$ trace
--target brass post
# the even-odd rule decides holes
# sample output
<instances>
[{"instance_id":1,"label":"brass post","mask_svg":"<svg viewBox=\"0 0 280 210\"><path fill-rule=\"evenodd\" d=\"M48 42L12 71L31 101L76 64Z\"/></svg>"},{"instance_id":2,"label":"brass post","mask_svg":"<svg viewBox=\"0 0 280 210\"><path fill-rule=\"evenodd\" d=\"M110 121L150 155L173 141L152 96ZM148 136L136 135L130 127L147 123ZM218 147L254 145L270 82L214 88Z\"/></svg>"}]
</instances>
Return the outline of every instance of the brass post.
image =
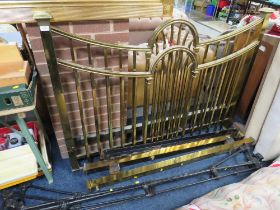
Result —
<instances>
[{"instance_id":1,"label":"brass post","mask_svg":"<svg viewBox=\"0 0 280 210\"><path fill-rule=\"evenodd\" d=\"M162 0L163 6L163 16L172 16L173 14L173 10L174 0Z\"/></svg>"},{"instance_id":2,"label":"brass post","mask_svg":"<svg viewBox=\"0 0 280 210\"><path fill-rule=\"evenodd\" d=\"M76 146L74 140L72 136L71 129L68 116L67 109L64 96L64 92L61 83L58 68L57 60L54 48L51 31L50 26L50 21L52 17L48 13L42 12L38 12L34 14L34 18L37 22L39 26L40 31L43 45L46 58L51 79L54 93L56 101L58 108L61 124L69 157L71 165L73 171L80 169L76 156Z\"/></svg>"},{"instance_id":3,"label":"brass post","mask_svg":"<svg viewBox=\"0 0 280 210\"><path fill-rule=\"evenodd\" d=\"M262 34L263 34L265 30L268 26L269 18L272 13L276 11L275 9L264 7L265 8L261 8L260 11L259 9L260 15L264 20L263 21L262 30Z\"/></svg>"}]
</instances>

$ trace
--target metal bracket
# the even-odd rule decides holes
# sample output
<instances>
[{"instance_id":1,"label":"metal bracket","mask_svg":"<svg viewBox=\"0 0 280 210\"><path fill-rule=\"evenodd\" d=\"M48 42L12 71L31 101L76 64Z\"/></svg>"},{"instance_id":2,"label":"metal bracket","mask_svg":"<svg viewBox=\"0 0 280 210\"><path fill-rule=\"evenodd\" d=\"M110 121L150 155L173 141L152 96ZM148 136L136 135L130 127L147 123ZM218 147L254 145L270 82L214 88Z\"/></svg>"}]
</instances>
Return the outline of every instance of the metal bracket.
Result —
<instances>
[{"instance_id":1,"label":"metal bracket","mask_svg":"<svg viewBox=\"0 0 280 210\"><path fill-rule=\"evenodd\" d=\"M152 185L144 184L143 187L145 194L147 197L151 197L155 195L155 189L154 185Z\"/></svg>"},{"instance_id":2,"label":"metal bracket","mask_svg":"<svg viewBox=\"0 0 280 210\"><path fill-rule=\"evenodd\" d=\"M119 163L115 162L110 162L109 165L109 172L112 176L112 174L116 174L120 172L120 167Z\"/></svg>"}]
</instances>

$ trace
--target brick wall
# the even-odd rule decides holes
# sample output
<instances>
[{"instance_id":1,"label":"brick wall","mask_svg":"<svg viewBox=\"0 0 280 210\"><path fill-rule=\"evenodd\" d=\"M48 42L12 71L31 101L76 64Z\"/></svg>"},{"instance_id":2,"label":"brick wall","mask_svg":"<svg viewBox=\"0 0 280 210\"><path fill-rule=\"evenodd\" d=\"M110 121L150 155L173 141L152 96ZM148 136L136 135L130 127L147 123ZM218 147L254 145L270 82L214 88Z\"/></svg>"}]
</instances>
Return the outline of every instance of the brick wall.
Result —
<instances>
[{"instance_id":1,"label":"brick wall","mask_svg":"<svg viewBox=\"0 0 280 210\"><path fill-rule=\"evenodd\" d=\"M37 24L27 24L27 32L30 40L39 74L41 78L43 88L53 126L61 153L63 158L67 158L68 156L58 112L51 83L49 72L46 61L40 36L40 33ZM115 43L128 43L129 38L128 33L129 24L127 19L125 20L101 21L90 21L68 22L54 23L52 25L60 28L65 31L73 33L100 41ZM73 136L80 136L82 132L81 122L79 113L73 73L70 69L64 69L60 67L61 82L63 87L70 120L70 124ZM85 119L87 126L88 133L95 133L93 104L89 74L83 73L81 75L81 88L83 100L83 104L85 111ZM101 129L104 130L108 127L107 120L107 113L105 87L105 77L98 77L96 80L98 88L97 91L97 95L100 105ZM119 88L119 80L113 79L111 80L112 108L113 126L118 128L119 124L120 115ZM69 46L69 40L55 35L53 38L57 57L67 60L71 60L71 55ZM74 53L78 63L88 65L87 49L86 46L78 42L73 42L74 49ZM94 67L104 67L103 52L99 48L93 47L91 49L93 57ZM112 52L110 52L108 66L115 70L118 65L118 57ZM125 54L123 64L126 65L127 59Z\"/></svg>"}]
</instances>

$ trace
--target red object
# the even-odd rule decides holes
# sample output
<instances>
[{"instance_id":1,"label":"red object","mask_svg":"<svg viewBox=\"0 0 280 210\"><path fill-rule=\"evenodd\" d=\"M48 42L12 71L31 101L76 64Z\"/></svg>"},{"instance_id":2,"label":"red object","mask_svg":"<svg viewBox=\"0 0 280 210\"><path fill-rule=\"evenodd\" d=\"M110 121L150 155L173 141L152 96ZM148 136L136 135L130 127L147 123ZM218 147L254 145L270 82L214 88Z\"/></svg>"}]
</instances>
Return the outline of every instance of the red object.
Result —
<instances>
[{"instance_id":1,"label":"red object","mask_svg":"<svg viewBox=\"0 0 280 210\"><path fill-rule=\"evenodd\" d=\"M280 25L274 24L271 29L268 33L269 34L273 35L280 36Z\"/></svg>"},{"instance_id":2,"label":"red object","mask_svg":"<svg viewBox=\"0 0 280 210\"><path fill-rule=\"evenodd\" d=\"M0 136L0 151L7 149L6 148L6 139L5 138L1 138Z\"/></svg>"},{"instance_id":3,"label":"red object","mask_svg":"<svg viewBox=\"0 0 280 210\"><path fill-rule=\"evenodd\" d=\"M278 163L273 163L269 166L272 167L280 167L280 164Z\"/></svg>"},{"instance_id":4,"label":"red object","mask_svg":"<svg viewBox=\"0 0 280 210\"><path fill-rule=\"evenodd\" d=\"M220 0L218 6L218 8L222 8L231 4L230 3L228 0Z\"/></svg>"},{"instance_id":5,"label":"red object","mask_svg":"<svg viewBox=\"0 0 280 210\"><path fill-rule=\"evenodd\" d=\"M37 143L38 141L38 127L36 122L32 121L33 122L27 122L26 124L28 128L33 130L34 135L34 139ZM6 127L2 127L1 129L0 127L0 140L1 138L2 137L3 137L7 134L13 132L12 130ZM19 127L17 126L19 125L12 125L14 126L10 126L13 128L20 131Z\"/></svg>"}]
</instances>

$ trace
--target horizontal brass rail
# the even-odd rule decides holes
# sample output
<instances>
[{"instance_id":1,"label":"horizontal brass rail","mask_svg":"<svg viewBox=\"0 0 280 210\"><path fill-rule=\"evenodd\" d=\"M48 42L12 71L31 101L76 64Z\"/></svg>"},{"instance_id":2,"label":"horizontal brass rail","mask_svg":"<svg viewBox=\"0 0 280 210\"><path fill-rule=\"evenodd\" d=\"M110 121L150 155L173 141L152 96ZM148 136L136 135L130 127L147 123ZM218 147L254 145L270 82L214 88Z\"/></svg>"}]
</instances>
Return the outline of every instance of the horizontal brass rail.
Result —
<instances>
[{"instance_id":1,"label":"horizontal brass rail","mask_svg":"<svg viewBox=\"0 0 280 210\"><path fill-rule=\"evenodd\" d=\"M99 69L90 67L67 61L61 59L57 59L57 63L62 66L66 67L80 71L90 73L92 73L105 76L117 77L136 78L147 78L152 77L152 74L149 72L128 72L112 71L108 69Z\"/></svg>"},{"instance_id":2,"label":"horizontal brass rail","mask_svg":"<svg viewBox=\"0 0 280 210\"><path fill-rule=\"evenodd\" d=\"M196 71L199 71L203 69L210 68L214 66L217 66L221 64L225 63L229 61L245 54L259 45L259 41L255 41L253 42L247 46L238 51L231 54L222 58L206 63L198 65Z\"/></svg>"},{"instance_id":3,"label":"horizontal brass rail","mask_svg":"<svg viewBox=\"0 0 280 210\"><path fill-rule=\"evenodd\" d=\"M218 137L210 138L209 138L197 141L187 143L178 145L165 147L146 152L135 154L130 155L126 157L117 158L113 160L102 161L91 163L85 163L83 169L84 172L97 169L100 168L107 167L112 163L122 163L137 160L155 156L166 154L179 151L197 147L216 143L224 141L228 138L230 138L230 135L227 135Z\"/></svg>"},{"instance_id":4,"label":"horizontal brass rail","mask_svg":"<svg viewBox=\"0 0 280 210\"><path fill-rule=\"evenodd\" d=\"M259 17L259 18L253 21L247 25L234 30L234 31L231 32L214 38L205 40L200 42L197 47L211 44L219 43L218 42L226 40L230 38L232 38L240 34L245 32L245 31L249 30L258 25L261 23L262 23L263 20L264 19Z\"/></svg>"},{"instance_id":5,"label":"horizontal brass rail","mask_svg":"<svg viewBox=\"0 0 280 210\"><path fill-rule=\"evenodd\" d=\"M142 47L130 45L122 45L106 43L90 39L86 38L70 33L64 31L60 29L55 27L51 27L51 31L54 33L70 39L78 41L100 47L108 48L112 49L125 50L135 51L146 52L148 53L151 52L150 48L146 47Z\"/></svg>"},{"instance_id":6,"label":"horizontal brass rail","mask_svg":"<svg viewBox=\"0 0 280 210\"><path fill-rule=\"evenodd\" d=\"M229 150L238 148L242 145L244 144L253 143L254 139L250 138L246 138L232 143L227 143L223 145L219 146L215 146L213 147L188 154L166 160L151 164L136 168L126 171L121 171L120 173L106 176L97 179L89 180L87 182L87 187L90 191L91 190L102 185L111 183L125 179L135 176L139 176L139 175L158 170L161 171L165 168L171 167L177 165L190 161L191 161L211 155L228 151Z\"/></svg>"}]
</instances>

